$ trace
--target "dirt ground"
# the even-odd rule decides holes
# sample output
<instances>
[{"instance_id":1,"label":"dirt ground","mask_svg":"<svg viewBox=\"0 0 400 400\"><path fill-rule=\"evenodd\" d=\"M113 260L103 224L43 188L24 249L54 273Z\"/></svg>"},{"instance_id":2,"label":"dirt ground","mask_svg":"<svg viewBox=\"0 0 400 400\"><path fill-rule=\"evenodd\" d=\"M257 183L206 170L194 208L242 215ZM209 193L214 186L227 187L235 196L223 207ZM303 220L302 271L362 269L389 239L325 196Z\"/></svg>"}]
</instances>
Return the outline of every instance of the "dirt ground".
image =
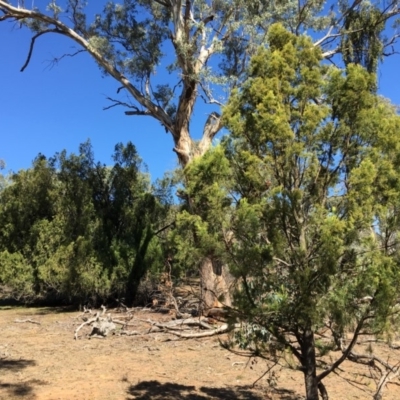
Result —
<instances>
[{"instance_id":1,"label":"dirt ground","mask_svg":"<svg viewBox=\"0 0 400 400\"><path fill-rule=\"evenodd\" d=\"M274 370L275 378L268 374L253 387L253 383L268 369L267 361L250 362L221 348L217 337L185 340L161 332L132 336L111 336L105 339L89 339L83 335L89 331L82 328L79 341L73 339L75 328L80 325L79 312L50 308L21 308L1 307L0 312L0 399L71 400L145 399L164 400L245 399L254 400L268 399L281 400L291 400L304 399L304 387L301 373L278 367ZM371 399L377 385L368 368L345 362L342 367L342 376L333 375L324 380L331 400L358 399ZM377 355L394 364L400 361L400 350L389 350L385 344L373 345ZM400 400L400 380L388 385L383 400ZM137 310L136 318L163 321L170 320L171 316ZM145 333L150 325L136 320L137 326L130 328ZM21 324L15 321L25 319L40 322L40 325L27 322ZM269 385L275 379L275 385Z\"/></svg>"}]
</instances>

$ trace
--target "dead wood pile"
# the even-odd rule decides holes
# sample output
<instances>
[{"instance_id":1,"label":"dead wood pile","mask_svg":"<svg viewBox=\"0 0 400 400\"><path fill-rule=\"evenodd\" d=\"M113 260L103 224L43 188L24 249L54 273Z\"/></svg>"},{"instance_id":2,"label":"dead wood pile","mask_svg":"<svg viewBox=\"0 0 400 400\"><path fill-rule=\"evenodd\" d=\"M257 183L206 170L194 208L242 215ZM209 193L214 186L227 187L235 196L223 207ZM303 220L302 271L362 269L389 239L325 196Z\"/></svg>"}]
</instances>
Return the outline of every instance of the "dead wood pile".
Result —
<instances>
[{"instance_id":1,"label":"dead wood pile","mask_svg":"<svg viewBox=\"0 0 400 400\"><path fill-rule=\"evenodd\" d=\"M92 330L88 335L89 338L106 338L109 334L128 335L144 335L155 331L166 332L181 338L199 338L211 336L227 332L236 326L226 323L226 310L219 308L214 308L208 311L205 316L199 315L200 301L198 281L190 281L178 287L173 287L170 280L166 280L147 293L147 297L150 301L147 308L129 308L121 300L117 309L107 313L106 307L101 306L102 310L95 312L88 308L84 307L83 312L79 317L84 320L75 330L74 338L78 339L80 330L86 326L91 326ZM147 319L138 318L140 311L148 311L171 315L171 321L162 323ZM148 324L149 328L143 332L139 332L128 328L137 326L139 322Z\"/></svg>"}]
</instances>

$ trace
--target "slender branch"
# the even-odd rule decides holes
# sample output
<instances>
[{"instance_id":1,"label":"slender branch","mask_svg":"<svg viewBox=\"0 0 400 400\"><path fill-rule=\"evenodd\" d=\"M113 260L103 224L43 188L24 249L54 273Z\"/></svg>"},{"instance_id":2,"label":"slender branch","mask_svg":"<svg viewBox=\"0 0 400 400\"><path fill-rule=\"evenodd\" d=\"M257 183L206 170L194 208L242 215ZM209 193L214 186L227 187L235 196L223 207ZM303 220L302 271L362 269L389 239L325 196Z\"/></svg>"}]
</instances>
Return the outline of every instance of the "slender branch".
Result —
<instances>
[{"instance_id":1,"label":"slender branch","mask_svg":"<svg viewBox=\"0 0 400 400\"><path fill-rule=\"evenodd\" d=\"M369 316L364 316L358 323L350 343L344 351L342 352L342 356L337 359L328 369L324 371L320 374L317 377L318 382L321 381L328 375L338 367L341 363L347 359L353 348L357 342L357 340L365 321L368 317Z\"/></svg>"},{"instance_id":2,"label":"slender branch","mask_svg":"<svg viewBox=\"0 0 400 400\"><path fill-rule=\"evenodd\" d=\"M117 106L121 106L133 109L133 111L125 111L125 115L150 115L150 112L146 110L141 110L137 107L133 105L108 97L105 98L113 103L115 103L109 106L103 107L103 110L107 110Z\"/></svg>"},{"instance_id":3,"label":"slender branch","mask_svg":"<svg viewBox=\"0 0 400 400\"><path fill-rule=\"evenodd\" d=\"M54 67L53 66L57 64L63 59L67 57L74 57L79 54L86 52L86 50L84 49L80 49L73 53L66 53L59 57L55 57L51 60L49 61L51 64L50 69Z\"/></svg>"},{"instance_id":4,"label":"slender branch","mask_svg":"<svg viewBox=\"0 0 400 400\"><path fill-rule=\"evenodd\" d=\"M39 32L31 38L31 41L28 53L27 58L24 64L20 70L20 72L23 72L29 64L33 51L36 39L43 35L47 33L62 33L57 29L47 29L47 30Z\"/></svg>"},{"instance_id":5,"label":"slender branch","mask_svg":"<svg viewBox=\"0 0 400 400\"><path fill-rule=\"evenodd\" d=\"M174 225L175 225L175 221L173 221L173 222L161 228L153 234L156 235L157 235L170 227Z\"/></svg>"}]
</instances>

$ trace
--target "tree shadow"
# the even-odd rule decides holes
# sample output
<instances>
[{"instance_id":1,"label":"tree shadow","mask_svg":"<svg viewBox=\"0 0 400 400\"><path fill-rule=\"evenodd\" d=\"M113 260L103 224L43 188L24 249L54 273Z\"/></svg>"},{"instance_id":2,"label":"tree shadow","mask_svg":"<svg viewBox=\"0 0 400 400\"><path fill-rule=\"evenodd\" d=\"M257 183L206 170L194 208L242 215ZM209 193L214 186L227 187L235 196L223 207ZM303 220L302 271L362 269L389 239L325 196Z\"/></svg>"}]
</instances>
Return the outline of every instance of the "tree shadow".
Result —
<instances>
[{"instance_id":1,"label":"tree shadow","mask_svg":"<svg viewBox=\"0 0 400 400\"><path fill-rule=\"evenodd\" d=\"M26 368L30 366L35 366L36 362L33 360L28 360L22 359L18 360L8 359L0 359L0 370L7 370L12 372L16 372L22 369Z\"/></svg>"},{"instance_id":2,"label":"tree shadow","mask_svg":"<svg viewBox=\"0 0 400 400\"><path fill-rule=\"evenodd\" d=\"M37 309L33 312L32 316L37 315L44 315L56 314L65 313L75 313L79 311L77 307L75 306L50 306L42 307L38 306Z\"/></svg>"},{"instance_id":3,"label":"tree shadow","mask_svg":"<svg viewBox=\"0 0 400 400\"><path fill-rule=\"evenodd\" d=\"M35 385L44 385L48 383L41 380L33 379L28 381L20 383L9 383L0 381L0 399L3 393L7 393L7 398L25 397L29 396L32 400L35 396L33 392ZM23 359L19 360L7 359L0 359L0 376L4 377L2 376L7 372L15 373L25 368L36 365L36 362L33 360L27 360Z\"/></svg>"},{"instance_id":4,"label":"tree shadow","mask_svg":"<svg viewBox=\"0 0 400 400\"><path fill-rule=\"evenodd\" d=\"M248 400L265 400L265 394L250 387L242 386L236 386L225 388L201 387L197 390L195 386L185 385L170 382L162 383L155 380L150 381L142 381L135 385L131 385L127 390L128 394L127 400L196 400L219 399L223 400L227 399ZM282 400L294 400L296 397L282 397Z\"/></svg>"},{"instance_id":5,"label":"tree shadow","mask_svg":"<svg viewBox=\"0 0 400 400\"><path fill-rule=\"evenodd\" d=\"M50 306L30 305L12 304L14 305L4 304L0 299L0 311L20 310L26 313L20 315L25 315L33 317L38 316L53 314L68 313L75 313L79 311L77 306Z\"/></svg>"},{"instance_id":6,"label":"tree shadow","mask_svg":"<svg viewBox=\"0 0 400 400\"><path fill-rule=\"evenodd\" d=\"M0 381L0 390L4 390L6 391L8 396L17 397L23 397L30 396L31 399L33 395L33 388L30 382L18 383L19 384L1 383Z\"/></svg>"}]
</instances>

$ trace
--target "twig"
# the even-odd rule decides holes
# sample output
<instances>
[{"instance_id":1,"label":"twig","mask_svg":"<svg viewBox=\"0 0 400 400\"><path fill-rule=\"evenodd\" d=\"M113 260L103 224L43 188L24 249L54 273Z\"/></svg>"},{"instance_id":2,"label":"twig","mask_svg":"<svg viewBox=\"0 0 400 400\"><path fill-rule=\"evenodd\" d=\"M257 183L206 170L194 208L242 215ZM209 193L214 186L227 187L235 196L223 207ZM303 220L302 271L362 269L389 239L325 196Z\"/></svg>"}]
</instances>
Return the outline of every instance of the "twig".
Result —
<instances>
[{"instance_id":1,"label":"twig","mask_svg":"<svg viewBox=\"0 0 400 400\"><path fill-rule=\"evenodd\" d=\"M377 390L374 396L373 397L374 400L381 400L383 395L382 393L386 386L386 384L390 382L390 380L398 376L400 372L400 368L399 367L400 363L397 363L397 364L386 372L386 374L382 375L382 376L378 384Z\"/></svg>"},{"instance_id":2,"label":"twig","mask_svg":"<svg viewBox=\"0 0 400 400\"><path fill-rule=\"evenodd\" d=\"M273 365L268 368L267 371L265 371L257 380L253 382L252 387L254 388L257 383L267 374L278 364L278 361L276 361Z\"/></svg>"}]
</instances>

